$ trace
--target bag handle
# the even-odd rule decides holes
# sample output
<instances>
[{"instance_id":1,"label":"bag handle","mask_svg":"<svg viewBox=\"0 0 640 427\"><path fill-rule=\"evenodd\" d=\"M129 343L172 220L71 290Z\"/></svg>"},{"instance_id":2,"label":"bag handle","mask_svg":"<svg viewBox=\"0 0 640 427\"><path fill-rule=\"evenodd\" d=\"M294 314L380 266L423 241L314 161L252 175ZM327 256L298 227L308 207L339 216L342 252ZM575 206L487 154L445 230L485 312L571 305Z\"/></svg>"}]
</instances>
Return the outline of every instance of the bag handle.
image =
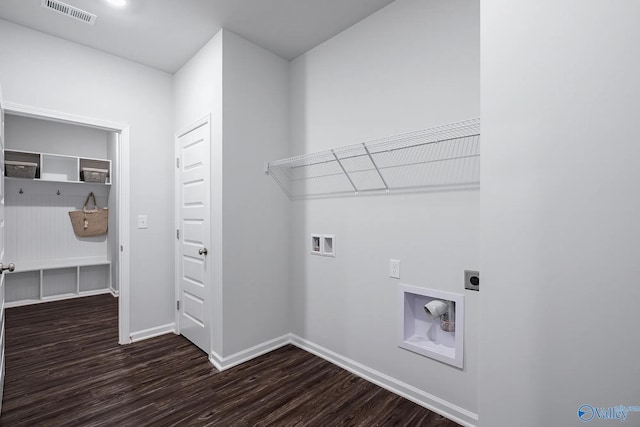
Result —
<instances>
[{"instance_id":1,"label":"bag handle","mask_svg":"<svg viewBox=\"0 0 640 427\"><path fill-rule=\"evenodd\" d=\"M93 192L90 192L86 199L83 207L83 211L94 211L98 210L98 207L95 196ZM94 209L89 209L87 208L90 200L92 200L93 201Z\"/></svg>"}]
</instances>

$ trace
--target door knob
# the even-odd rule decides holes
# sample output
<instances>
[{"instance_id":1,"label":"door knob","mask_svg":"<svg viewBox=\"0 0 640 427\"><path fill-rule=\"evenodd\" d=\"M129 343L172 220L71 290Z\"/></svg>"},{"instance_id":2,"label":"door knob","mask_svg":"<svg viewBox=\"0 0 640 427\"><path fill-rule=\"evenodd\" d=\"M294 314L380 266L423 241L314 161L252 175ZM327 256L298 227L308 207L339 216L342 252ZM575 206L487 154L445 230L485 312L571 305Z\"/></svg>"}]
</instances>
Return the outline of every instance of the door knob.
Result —
<instances>
[{"instance_id":1,"label":"door knob","mask_svg":"<svg viewBox=\"0 0 640 427\"><path fill-rule=\"evenodd\" d=\"M0 272L4 272L6 270L10 271L8 272L13 272L15 269L15 264L13 263L9 263L6 267L4 264L0 263Z\"/></svg>"},{"instance_id":2,"label":"door knob","mask_svg":"<svg viewBox=\"0 0 640 427\"><path fill-rule=\"evenodd\" d=\"M198 250L199 255L206 255L208 254L208 250L206 248L202 248Z\"/></svg>"}]
</instances>

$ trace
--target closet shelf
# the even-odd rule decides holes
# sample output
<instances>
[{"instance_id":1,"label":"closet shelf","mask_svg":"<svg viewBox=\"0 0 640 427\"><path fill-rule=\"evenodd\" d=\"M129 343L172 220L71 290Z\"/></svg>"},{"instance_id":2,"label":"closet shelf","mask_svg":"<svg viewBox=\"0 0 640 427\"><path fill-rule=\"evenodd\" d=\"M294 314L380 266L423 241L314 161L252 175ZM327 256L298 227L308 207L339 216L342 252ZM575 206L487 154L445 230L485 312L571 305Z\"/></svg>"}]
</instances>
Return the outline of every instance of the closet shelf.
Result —
<instances>
[{"instance_id":1,"label":"closet shelf","mask_svg":"<svg viewBox=\"0 0 640 427\"><path fill-rule=\"evenodd\" d=\"M100 265L110 265L111 263L107 258L101 257L90 257L88 258L73 258L54 260L32 261L24 261L16 260L15 264L16 266L16 273L32 271L79 267L95 266Z\"/></svg>"},{"instance_id":2,"label":"closet shelf","mask_svg":"<svg viewBox=\"0 0 640 427\"><path fill-rule=\"evenodd\" d=\"M5 176L5 180L20 182L28 181L33 182L49 182L56 183L73 184L92 185L107 186L111 186L111 183L100 183L81 181L59 180L44 179L34 178L27 178L11 177Z\"/></svg>"},{"instance_id":3,"label":"closet shelf","mask_svg":"<svg viewBox=\"0 0 640 427\"><path fill-rule=\"evenodd\" d=\"M386 138L265 163L265 173L271 176L291 199L295 199L367 192L388 191L409 191L421 189L442 189L460 187L471 187L479 185L480 159L480 119L476 118Z\"/></svg>"},{"instance_id":4,"label":"closet shelf","mask_svg":"<svg viewBox=\"0 0 640 427\"><path fill-rule=\"evenodd\" d=\"M7 177L24 181L78 183L88 183L106 185L110 185L111 181L111 161L107 159L101 159L55 154L36 152L6 149L5 152L5 161L13 161L34 163L36 166L34 178L29 178ZM91 168L103 170L106 178L105 182L97 182L89 180L83 181L81 171Z\"/></svg>"}]
</instances>

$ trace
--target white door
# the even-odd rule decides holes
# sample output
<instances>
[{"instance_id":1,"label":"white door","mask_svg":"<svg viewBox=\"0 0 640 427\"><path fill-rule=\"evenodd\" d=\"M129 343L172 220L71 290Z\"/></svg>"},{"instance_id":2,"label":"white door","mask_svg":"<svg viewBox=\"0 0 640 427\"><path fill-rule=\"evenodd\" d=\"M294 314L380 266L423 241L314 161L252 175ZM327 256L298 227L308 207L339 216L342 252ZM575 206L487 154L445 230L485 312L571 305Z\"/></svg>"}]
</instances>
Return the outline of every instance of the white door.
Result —
<instances>
[{"instance_id":1,"label":"white door","mask_svg":"<svg viewBox=\"0 0 640 427\"><path fill-rule=\"evenodd\" d=\"M178 230L178 292L179 332L208 354L210 353L210 300L210 262L207 257L210 238L210 120L203 120L185 133L179 134L177 142L178 152L177 202Z\"/></svg>"}]
</instances>

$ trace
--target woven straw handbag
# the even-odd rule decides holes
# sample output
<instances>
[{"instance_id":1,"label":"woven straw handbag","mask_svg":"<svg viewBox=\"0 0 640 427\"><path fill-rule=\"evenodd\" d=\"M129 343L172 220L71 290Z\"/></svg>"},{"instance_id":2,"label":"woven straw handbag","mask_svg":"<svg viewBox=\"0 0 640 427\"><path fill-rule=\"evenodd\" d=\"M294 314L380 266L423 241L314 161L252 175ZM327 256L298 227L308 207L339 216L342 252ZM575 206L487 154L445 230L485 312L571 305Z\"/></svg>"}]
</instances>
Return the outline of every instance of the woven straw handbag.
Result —
<instances>
[{"instance_id":1,"label":"woven straw handbag","mask_svg":"<svg viewBox=\"0 0 640 427\"><path fill-rule=\"evenodd\" d=\"M92 191L87 197L82 210L69 212L71 221L75 234L79 237L87 237L103 235L107 233L108 223L108 208L104 207L102 208L98 207L94 193ZM92 199L94 208L89 210L88 206L90 201Z\"/></svg>"}]
</instances>

